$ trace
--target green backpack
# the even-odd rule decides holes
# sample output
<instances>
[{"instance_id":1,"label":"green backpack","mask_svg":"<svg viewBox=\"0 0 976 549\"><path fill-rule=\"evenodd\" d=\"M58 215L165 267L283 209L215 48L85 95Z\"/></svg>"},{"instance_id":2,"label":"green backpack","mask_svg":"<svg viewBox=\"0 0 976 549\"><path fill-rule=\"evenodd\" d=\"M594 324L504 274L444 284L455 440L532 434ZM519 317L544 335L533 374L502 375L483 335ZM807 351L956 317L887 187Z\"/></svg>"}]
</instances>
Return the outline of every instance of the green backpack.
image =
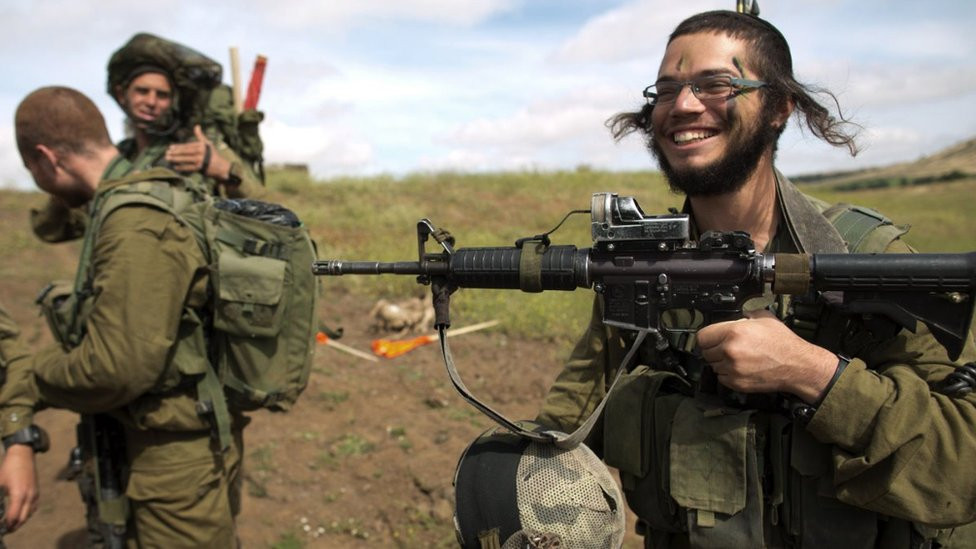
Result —
<instances>
[{"instance_id":1,"label":"green backpack","mask_svg":"<svg viewBox=\"0 0 976 549\"><path fill-rule=\"evenodd\" d=\"M108 66L107 92L115 99L120 88L127 84L128 77L136 68L148 65L159 67L171 75L174 87L173 118L164 122L180 141L190 139L194 125L199 124L211 141L222 140L264 181L263 145L258 126L265 116L258 110L235 111L231 87L221 83L222 67L218 62L188 47L148 33L138 33L111 56Z\"/></svg>"},{"instance_id":2,"label":"green backpack","mask_svg":"<svg viewBox=\"0 0 976 549\"><path fill-rule=\"evenodd\" d=\"M229 410L249 411L263 408L275 411L288 411L307 385L316 343L318 282L310 269L317 252L308 231L293 212L276 204L246 199L199 198L182 189L180 176L161 167L127 176L98 193L92 211L92 221L83 246L76 292L90 282L91 250L103 221L119 207L139 204L169 212L192 231L208 263L210 300L204 311L193 311L204 322L212 369L198 380L198 396L203 406L215 414L222 441L229 439Z\"/></svg>"}]
</instances>

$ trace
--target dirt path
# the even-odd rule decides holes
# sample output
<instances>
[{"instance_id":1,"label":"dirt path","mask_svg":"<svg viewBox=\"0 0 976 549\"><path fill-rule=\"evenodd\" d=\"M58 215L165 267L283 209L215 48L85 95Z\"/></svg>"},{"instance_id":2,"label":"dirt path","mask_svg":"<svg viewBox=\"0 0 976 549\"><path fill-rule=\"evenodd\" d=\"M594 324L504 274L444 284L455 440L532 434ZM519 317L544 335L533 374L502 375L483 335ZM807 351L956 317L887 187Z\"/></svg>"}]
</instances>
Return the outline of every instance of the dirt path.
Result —
<instances>
[{"instance_id":1,"label":"dirt path","mask_svg":"<svg viewBox=\"0 0 976 549\"><path fill-rule=\"evenodd\" d=\"M245 499L238 532L245 548L353 547L456 547L452 524L453 502L452 478L458 456L475 436L488 427L490 422L461 399L451 387L436 345L428 345L391 361L370 362L327 348L319 348L309 386L294 409L286 414L255 413L245 433ZM452 339L452 349L468 388L514 419L533 417L562 360L550 345L518 340L490 331ZM74 483L56 479L64 468L73 439L74 415L50 409L39 414L37 421L51 432L53 449L38 458L42 493L40 509L23 529L5 539L11 548L82 547L83 510ZM322 317L346 329L342 343L367 351L371 338L364 315L371 305L348 296L337 296L323 306ZM42 325L29 325L24 332L42 333ZM468 322L455 318L458 327Z\"/></svg>"}]
</instances>

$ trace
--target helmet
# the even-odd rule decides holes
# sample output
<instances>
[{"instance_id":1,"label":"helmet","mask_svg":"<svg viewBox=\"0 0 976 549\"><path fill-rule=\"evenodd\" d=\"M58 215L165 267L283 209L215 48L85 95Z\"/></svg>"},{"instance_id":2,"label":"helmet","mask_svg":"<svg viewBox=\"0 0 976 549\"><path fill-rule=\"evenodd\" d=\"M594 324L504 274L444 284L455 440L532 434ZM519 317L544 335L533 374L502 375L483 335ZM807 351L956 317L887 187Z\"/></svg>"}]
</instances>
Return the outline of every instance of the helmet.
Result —
<instances>
[{"instance_id":1,"label":"helmet","mask_svg":"<svg viewBox=\"0 0 976 549\"><path fill-rule=\"evenodd\" d=\"M196 123L201 123L199 111L204 108L209 91L220 85L222 76L222 67L218 62L187 46L147 33L137 33L110 57L108 68L107 91L125 111L126 107L119 99L119 90L124 89L137 75L147 72L155 72L165 75L171 84L173 97L171 109L154 122L147 130L151 135L169 135L182 126L190 129Z\"/></svg>"},{"instance_id":2,"label":"helmet","mask_svg":"<svg viewBox=\"0 0 976 549\"><path fill-rule=\"evenodd\" d=\"M553 444L528 440L497 426L485 432L473 441L461 455L455 474L455 528L459 543L465 548L498 547L502 549L559 547L564 548L615 548L621 546L625 530L625 510L620 492L608 469L590 449L582 444L570 449L560 448Z\"/></svg>"}]
</instances>

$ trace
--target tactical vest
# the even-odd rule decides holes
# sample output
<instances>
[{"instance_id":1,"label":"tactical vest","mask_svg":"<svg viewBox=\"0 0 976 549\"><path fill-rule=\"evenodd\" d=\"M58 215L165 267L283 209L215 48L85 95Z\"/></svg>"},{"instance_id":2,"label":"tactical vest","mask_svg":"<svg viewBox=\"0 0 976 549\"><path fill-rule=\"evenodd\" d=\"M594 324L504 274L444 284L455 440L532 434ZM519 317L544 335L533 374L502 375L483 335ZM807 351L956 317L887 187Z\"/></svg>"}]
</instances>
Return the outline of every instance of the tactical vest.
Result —
<instances>
[{"instance_id":1,"label":"tactical vest","mask_svg":"<svg viewBox=\"0 0 976 549\"><path fill-rule=\"evenodd\" d=\"M736 409L695 396L685 380L675 373L638 366L622 376L607 399L603 420L602 448L605 462L619 470L622 487L628 503L639 519L638 532L645 536L645 547L664 548L793 547L802 548L841 547L924 547L938 532L843 503L834 496L830 447L816 441L805 429L786 414L757 409ZM873 210L844 204L831 207L819 200L812 201L838 232L851 253L884 252L892 242L908 231ZM655 351L644 346L640 353L640 364L655 364ZM690 350L694 342L680 338L671 342L681 350ZM789 304L780 301L781 310Z\"/></svg>"}]
</instances>

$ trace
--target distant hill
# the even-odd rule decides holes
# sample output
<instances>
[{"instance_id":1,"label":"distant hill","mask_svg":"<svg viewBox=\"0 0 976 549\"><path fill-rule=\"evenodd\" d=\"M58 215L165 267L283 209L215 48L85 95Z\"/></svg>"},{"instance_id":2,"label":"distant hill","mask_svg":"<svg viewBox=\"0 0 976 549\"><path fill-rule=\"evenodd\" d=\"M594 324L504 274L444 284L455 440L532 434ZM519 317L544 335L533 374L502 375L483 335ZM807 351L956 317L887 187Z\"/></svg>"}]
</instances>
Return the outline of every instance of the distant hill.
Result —
<instances>
[{"instance_id":1,"label":"distant hill","mask_svg":"<svg viewBox=\"0 0 976 549\"><path fill-rule=\"evenodd\" d=\"M976 177L976 137L949 147L941 151L914 161L854 171L813 174L790 178L795 182L813 184L836 190L851 190L900 186L922 185L937 182L945 182Z\"/></svg>"}]
</instances>

